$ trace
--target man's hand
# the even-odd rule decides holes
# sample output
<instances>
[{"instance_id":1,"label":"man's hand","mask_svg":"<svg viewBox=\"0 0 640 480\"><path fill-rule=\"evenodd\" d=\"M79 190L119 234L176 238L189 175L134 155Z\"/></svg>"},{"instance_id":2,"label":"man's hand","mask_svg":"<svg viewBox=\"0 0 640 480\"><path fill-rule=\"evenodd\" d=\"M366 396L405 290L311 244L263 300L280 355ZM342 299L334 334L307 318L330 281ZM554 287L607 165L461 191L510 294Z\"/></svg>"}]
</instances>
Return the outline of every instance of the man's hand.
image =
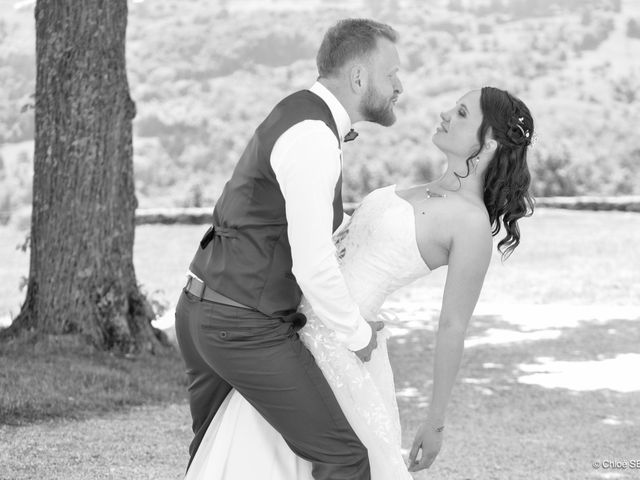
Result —
<instances>
[{"instance_id":1,"label":"man's hand","mask_svg":"<svg viewBox=\"0 0 640 480\"><path fill-rule=\"evenodd\" d=\"M374 321L372 322L368 321L369 325L371 326L372 332L371 338L368 345L362 349L354 352L362 362L367 362L370 360L372 352L377 346L377 331L380 331L384 326L384 322L380 321Z\"/></svg>"},{"instance_id":2,"label":"man's hand","mask_svg":"<svg viewBox=\"0 0 640 480\"><path fill-rule=\"evenodd\" d=\"M443 434L442 431L437 431L439 428L431 424L427 421L421 425L416 434L409 457L409 471L414 472L429 468L439 453L442 445ZM417 456L420 449L422 450L421 460L417 461Z\"/></svg>"}]
</instances>

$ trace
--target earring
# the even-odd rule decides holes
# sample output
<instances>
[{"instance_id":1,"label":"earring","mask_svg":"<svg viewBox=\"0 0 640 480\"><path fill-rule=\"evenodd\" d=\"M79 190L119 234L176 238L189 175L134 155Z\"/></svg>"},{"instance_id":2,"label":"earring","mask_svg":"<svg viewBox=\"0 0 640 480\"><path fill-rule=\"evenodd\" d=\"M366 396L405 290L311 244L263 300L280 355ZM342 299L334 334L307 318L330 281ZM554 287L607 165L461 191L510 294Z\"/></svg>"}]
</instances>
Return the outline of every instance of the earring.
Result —
<instances>
[{"instance_id":1,"label":"earring","mask_svg":"<svg viewBox=\"0 0 640 480\"><path fill-rule=\"evenodd\" d=\"M480 160L479 156L475 158L475 163L476 167L478 165Z\"/></svg>"}]
</instances>

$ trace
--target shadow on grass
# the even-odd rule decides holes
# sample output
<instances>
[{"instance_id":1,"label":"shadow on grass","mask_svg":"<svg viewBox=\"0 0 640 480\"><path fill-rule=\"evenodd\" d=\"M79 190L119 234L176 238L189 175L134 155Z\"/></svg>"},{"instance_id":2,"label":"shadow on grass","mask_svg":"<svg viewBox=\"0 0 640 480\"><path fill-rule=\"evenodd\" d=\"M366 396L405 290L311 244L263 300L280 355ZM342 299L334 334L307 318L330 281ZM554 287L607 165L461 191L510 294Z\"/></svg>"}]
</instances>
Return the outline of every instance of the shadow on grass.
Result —
<instances>
[{"instance_id":1,"label":"shadow on grass","mask_svg":"<svg viewBox=\"0 0 640 480\"><path fill-rule=\"evenodd\" d=\"M164 354L155 356L149 355L130 357L103 352L97 352L70 336L51 336L43 340L33 341L24 337L10 342L0 343L0 360L2 367L0 374L0 424L19 425L56 418L69 418L76 419L137 405L173 402L183 402L186 398L186 378L183 361L177 351L169 350Z\"/></svg>"},{"instance_id":2,"label":"shadow on grass","mask_svg":"<svg viewBox=\"0 0 640 480\"><path fill-rule=\"evenodd\" d=\"M627 353L637 353L640 321L614 320L578 322L575 327L561 327L556 338L508 343L479 343L466 350L448 410L442 451L430 469L415 476L416 480L431 479L461 479L558 480L611 478L622 479L632 478L637 471L618 471L593 470L592 463L598 460L637 460L638 412L640 408L640 391L625 393L607 389L581 391L520 383L519 378L524 374L523 365L540 363L541 358L572 362L599 361ZM0 422L18 425L57 417L82 418L135 405L184 401L186 382L182 360L177 352L157 357L150 356L131 359L92 351L85 347L55 338L40 344L0 344ZM409 449L418 426L426 417L432 374L434 335L433 328L414 328L389 340L389 349L394 370L403 431L403 446ZM492 329L526 333L532 331L495 316L481 316L473 318L469 334L475 338L488 339ZM620 375L637 375L637 371L628 371Z\"/></svg>"},{"instance_id":3,"label":"shadow on grass","mask_svg":"<svg viewBox=\"0 0 640 480\"><path fill-rule=\"evenodd\" d=\"M525 374L522 365L539 363L541 358L572 362L599 361L628 353L639 353L640 322L627 320L610 320L598 322L583 322L572 328L561 328L557 338L509 343L486 343L465 349L463 361L448 409L444 445L440 455L429 470L420 474L416 478L445 479L568 479L603 478L604 471L594 471L591 463L605 459L635 460L638 456L636 445L639 421L640 391L620 392L605 388L583 391L519 383L518 378ZM432 380L434 332L424 329L389 341L389 349L394 372L403 429L403 447L410 448L417 427L426 417ZM482 339L490 329L520 330L499 317L483 316L472 320L469 334ZM629 478L633 472L618 471L615 478ZM628 376L637 375L637 371L618 372Z\"/></svg>"}]
</instances>

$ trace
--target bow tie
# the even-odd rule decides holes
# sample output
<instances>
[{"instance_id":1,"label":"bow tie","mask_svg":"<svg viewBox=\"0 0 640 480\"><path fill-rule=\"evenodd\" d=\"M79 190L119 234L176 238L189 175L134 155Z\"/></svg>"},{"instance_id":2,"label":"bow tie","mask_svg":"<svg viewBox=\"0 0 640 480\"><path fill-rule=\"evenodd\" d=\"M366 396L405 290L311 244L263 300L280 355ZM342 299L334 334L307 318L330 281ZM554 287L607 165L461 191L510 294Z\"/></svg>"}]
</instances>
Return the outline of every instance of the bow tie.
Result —
<instances>
[{"instance_id":1,"label":"bow tie","mask_svg":"<svg viewBox=\"0 0 640 480\"><path fill-rule=\"evenodd\" d=\"M359 134L353 129L351 129L345 136L343 140L345 142L353 141Z\"/></svg>"}]
</instances>

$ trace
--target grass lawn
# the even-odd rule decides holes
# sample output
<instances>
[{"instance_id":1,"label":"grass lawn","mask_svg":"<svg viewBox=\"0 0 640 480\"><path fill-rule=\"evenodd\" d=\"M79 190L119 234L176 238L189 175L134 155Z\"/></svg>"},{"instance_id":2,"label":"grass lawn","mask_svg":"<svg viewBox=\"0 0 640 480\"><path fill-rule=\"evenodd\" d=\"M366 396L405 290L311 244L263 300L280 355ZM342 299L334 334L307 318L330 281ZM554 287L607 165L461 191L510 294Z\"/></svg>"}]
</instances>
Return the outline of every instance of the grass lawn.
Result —
<instances>
[{"instance_id":1,"label":"grass lawn","mask_svg":"<svg viewBox=\"0 0 640 480\"><path fill-rule=\"evenodd\" d=\"M171 348L166 355L132 357L92 351L88 348L77 344L73 337L53 336L36 343L22 340L8 343L0 343L0 357L2 361L2 370L0 374L0 425L22 425L57 418L81 419L94 414L117 410L126 407L154 403L183 402L186 398L186 380L180 355Z\"/></svg>"},{"instance_id":2,"label":"grass lawn","mask_svg":"<svg viewBox=\"0 0 640 480\"><path fill-rule=\"evenodd\" d=\"M598 212L539 209L534 216L520 222L522 234L521 244L507 261L502 262L495 251L479 303L540 304L558 303L575 304L639 305L640 298L640 214L623 212ZM138 278L144 289L160 302L170 305L175 304L189 264L201 235L206 231L206 226L167 225L142 225L137 228L134 259ZM21 277L28 275L28 254L17 250L16 246L23 243L28 232L19 232L12 228L0 227L0 318L17 315L24 295L19 288ZM444 282L445 270L440 269L394 295L393 299L405 299L438 308Z\"/></svg>"},{"instance_id":3,"label":"grass lawn","mask_svg":"<svg viewBox=\"0 0 640 480\"><path fill-rule=\"evenodd\" d=\"M520 365L534 363L541 357L579 361L613 357L621 352L638 352L639 322L613 319L602 324L588 323L579 327L564 329L558 339L500 345L484 345L466 349L464 359L448 412L444 444L440 455L427 473L416 475L416 479L529 479L552 480L610 478L640 478L640 472L631 470L593 470L592 462L607 460L639 460L638 444L640 391L624 393L608 390L577 391L560 388L553 389L519 383ZM390 346L392 364L403 366L394 370L403 430L403 447L410 448L416 426L426 413L432 366L433 334L427 330L417 330L404 337L406 341L399 344L395 337ZM469 334L478 335L492 327L499 319L487 316L476 321ZM637 375L637 370L618 373L627 376Z\"/></svg>"},{"instance_id":4,"label":"grass lawn","mask_svg":"<svg viewBox=\"0 0 640 480\"><path fill-rule=\"evenodd\" d=\"M520 221L521 243L510 258L503 262L495 250L485 281L479 303L503 304L640 305L640 214L627 212L599 212L546 209L541 208L531 217ZM396 293L393 298L410 299L439 308L446 270L440 269L403 290Z\"/></svg>"},{"instance_id":5,"label":"grass lawn","mask_svg":"<svg viewBox=\"0 0 640 480\"><path fill-rule=\"evenodd\" d=\"M599 361L640 353L640 318L620 316L613 307L640 307L640 214L615 213L539 210L533 218L522 221L522 244L504 265L495 255L477 311L470 328L470 340L448 413L443 450L430 470L416 475L417 479L541 479L640 478L638 470L592 469L594 460L640 460L637 445L639 426L640 390L624 392L613 389L548 388L519 381L530 366L553 360L570 362ZM106 478L177 479L184 470L186 449L190 439L188 406L184 403L184 381L180 357L130 359L88 354L80 347L69 348L55 339L29 355L5 345L0 350L0 425L0 463L0 479L54 478L65 479ZM389 303L398 312L397 335L389 341L403 426L403 446L409 449L416 428L425 413L432 369L433 335L445 272L439 271L392 296ZM140 283L158 302L173 307L203 226L150 226L138 226L135 250L136 269ZM20 276L27 274L28 256L13 249L25 235L7 228L0 229L0 317L17 313L21 296L17 288ZM502 343L490 341L497 330L522 336L520 340ZM564 315L564 306L588 305L573 320ZM514 306L507 317L498 311L505 305ZM637 371L618 371L618 376L637 376ZM539 318L531 314L534 305L541 305ZM598 305L599 317L590 314Z\"/></svg>"}]
</instances>

